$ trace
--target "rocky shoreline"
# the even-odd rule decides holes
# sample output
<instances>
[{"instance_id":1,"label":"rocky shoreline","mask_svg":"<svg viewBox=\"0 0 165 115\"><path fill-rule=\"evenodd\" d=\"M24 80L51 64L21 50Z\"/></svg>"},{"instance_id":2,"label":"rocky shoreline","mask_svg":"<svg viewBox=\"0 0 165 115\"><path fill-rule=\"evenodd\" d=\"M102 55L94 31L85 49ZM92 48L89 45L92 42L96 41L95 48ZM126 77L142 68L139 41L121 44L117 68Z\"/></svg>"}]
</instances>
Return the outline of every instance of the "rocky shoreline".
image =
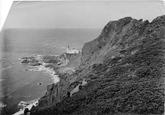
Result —
<instances>
[{"instance_id":1,"label":"rocky shoreline","mask_svg":"<svg viewBox=\"0 0 165 115\"><path fill-rule=\"evenodd\" d=\"M24 64L28 64L31 68L30 69L26 69L26 71L39 71L43 72L42 71L47 73L50 74L51 77L52 75L53 83L55 83L59 82L60 79L59 78L57 74L56 75L56 71L58 68L57 63L61 62L56 59L55 57L58 57L56 56L50 56L50 57L45 59L46 56L37 55L35 56L27 57L23 57L21 60L23 61L20 63ZM55 58L55 59L51 59L54 58ZM49 64L48 62L49 60ZM55 61L56 63L54 63Z\"/></svg>"},{"instance_id":2,"label":"rocky shoreline","mask_svg":"<svg viewBox=\"0 0 165 115\"><path fill-rule=\"evenodd\" d=\"M27 71L37 71L49 73L52 78L53 82L47 86L47 91L45 95L48 95L48 93L50 89L50 87L55 86L53 85L58 85L61 79L60 80L59 74L73 73L75 70L74 68L70 68L66 67L70 60L71 60L70 56L76 56L81 54L69 54L65 53L59 56L58 55L54 56L46 56L38 55L26 57L21 58L21 63L29 66L30 67L24 70ZM22 108L20 109L21 110L17 112L13 115L20 115L24 113L25 108L28 108L30 111L33 106L37 106L40 101L44 98L42 97L38 99L36 99L28 102L24 102L22 101L17 105ZM39 84L41 85L43 83L38 83L39 86Z\"/></svg>"},{"instance_id":3,"label":"rocky shoreline","mask_svg":"<svg viewBox=\"0 0 165 115\"><path fill-rule=\"evenodd\" d=\"M28 108L28 110L32 110L30 109L34 106L37 106L38 104L39 99L37 99L30 101L26 102L22 101L17 105L19 106L17 107L22 108L17 112L12 115L23 115L24 113L25 108Z\"/></svg>"}]
</instances>

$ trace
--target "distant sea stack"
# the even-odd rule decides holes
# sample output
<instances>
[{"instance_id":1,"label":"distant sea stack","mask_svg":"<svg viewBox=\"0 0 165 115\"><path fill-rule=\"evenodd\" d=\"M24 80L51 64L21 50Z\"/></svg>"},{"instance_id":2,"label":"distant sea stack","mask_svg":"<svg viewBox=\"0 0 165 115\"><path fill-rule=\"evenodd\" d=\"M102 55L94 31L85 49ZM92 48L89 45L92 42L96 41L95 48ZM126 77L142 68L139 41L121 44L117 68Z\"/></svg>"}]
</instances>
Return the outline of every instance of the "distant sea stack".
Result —
<instances>
[{"instance_id":1,"label":"distant sea stack","mask_svg":"<svg viewBox=\"0 0 165 115\"><path fill-rule=\"evenodd\" d=\"M46 95L41 98L37 107L33 107L31 111L31 115L64 115L68 114L73 115L136 115L144 114L147 115L160 114L160 115L164 113L164 101L165 97L164 90L164 82L165 54L165 16L159 16L151 22L147 20L143 21L142 19L138 20L130 17L126 17L115 21L110 21L103 29L101 33L97 38L92 41L85 44L82 49L82 53L71 62L73 63L77 63L79 62L78 66L74 72L70 74L66 73L64 74L60 74L61 81L57 84L49 85L47 88L48 90ZM72 95L67 95L72 93Z\"/></svg>"}]
</instances>

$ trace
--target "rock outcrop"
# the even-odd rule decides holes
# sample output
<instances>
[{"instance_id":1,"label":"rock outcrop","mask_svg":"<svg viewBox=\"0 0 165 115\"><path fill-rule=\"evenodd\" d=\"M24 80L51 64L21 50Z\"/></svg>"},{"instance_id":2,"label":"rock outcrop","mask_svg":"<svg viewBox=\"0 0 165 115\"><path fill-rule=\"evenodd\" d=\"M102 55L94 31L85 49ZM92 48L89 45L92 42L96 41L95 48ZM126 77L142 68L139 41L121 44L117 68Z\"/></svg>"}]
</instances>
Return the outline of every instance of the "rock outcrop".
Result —
<instances>
[{"instance_id":1,"label":"rock outcrop","mask_svg":"<svg viewBox=\"0 0 165 115\"><path fill-rule=\"evenodd\" d=\"M121 114L125 115L128 114L132 115L137 114L164 114L164 87L165 49L165 16L160 16L153 20L152 22L134 19L130 17L123 18L117 21L110 21L103 29L99 37L90 42L86 43L83 47L79 66L76 71L72 74L64 77L68 84L65 86L65 93L76 91L69 97L63 98L65 94L63 96L57 103L54 103L50 106L42 108L37 107L32 109L32 114L37 115L42 115L46 114L53 115L53 114L60 115L68 114L77 115L86 115ZM54 86L50 86L48 90L56 90L55 92L51 91L50 96L54 95L53 98L58 99L57 95L61 95L61 92L57 93L57 89L59 88L58 84ZM84 86L81 85L84 80L87 82ZM77 91L78 86L82 86L78 89Z\"/></svg>"}]
</instances>

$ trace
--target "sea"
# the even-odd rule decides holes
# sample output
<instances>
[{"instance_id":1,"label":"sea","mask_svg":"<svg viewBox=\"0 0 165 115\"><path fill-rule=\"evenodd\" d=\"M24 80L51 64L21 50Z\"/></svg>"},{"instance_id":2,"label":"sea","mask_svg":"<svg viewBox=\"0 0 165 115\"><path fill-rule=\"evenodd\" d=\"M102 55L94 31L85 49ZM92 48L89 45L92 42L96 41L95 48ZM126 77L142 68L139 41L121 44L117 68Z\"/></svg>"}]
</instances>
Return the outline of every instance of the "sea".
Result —
<instances>
[{"instance_id":1,"label":"sea","mask_svg":"<svg viewBox=\"0 0 165 115\"><path fill-rule=\"evenodd\" d=\"M70 48L76 48L80 50L81 50L84 44L85 43L90 41L98 37L101 32L101 29L69 29L71 28L63 29L57 29L51 28L47 29L39 29L35 28L31 29L24 29L8 28L10 29L5 29L1 31L0 44L0 106L6 106L11 113L13 113L18 109L17 105L22 101L29 101L42 97L46 92L47 85L53 83L53 81L51 78L50 74L46 73L47 72L33 71L25 71L28 67L28 65L24 64L21 63L21 58L24 57L39 55L59 55L66 51L68 44ZM38 85L41 81L42 85Z\"/></svg>"}]
</instances>

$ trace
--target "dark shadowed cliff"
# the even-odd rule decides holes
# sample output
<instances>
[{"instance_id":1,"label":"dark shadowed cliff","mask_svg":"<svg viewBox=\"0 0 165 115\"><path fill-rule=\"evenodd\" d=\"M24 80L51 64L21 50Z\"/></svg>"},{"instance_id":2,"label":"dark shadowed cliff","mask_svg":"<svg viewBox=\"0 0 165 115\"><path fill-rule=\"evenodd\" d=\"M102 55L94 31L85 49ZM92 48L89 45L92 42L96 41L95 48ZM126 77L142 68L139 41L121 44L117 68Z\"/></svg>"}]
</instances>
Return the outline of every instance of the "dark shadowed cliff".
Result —
<instances>
[{"instance_id":1,"label":"dark shadowed cliff","mask_svg":"<svg viewBox=\"0 0 165 115\"><path fill-rule=\"evenodd\" d=\"M118 115L123 114L121 115L153 114L164 114L164 71L165 61L164 57L165 51L165 16L160 16L153 20L152 22L134 19L130 17L126 17L116 21L110 21L103 29L101 33L97 38L92 41L85 44L82 50L82 53L77 62L80 62L80 65L74 73L70 74L66 73L64 74L60 74L61 80L57 85L48 86L48 91L46 96L47 100L42 101L42 97L38 107L34 107L31 111L31 115L63 115L67 114L76 115L102 115L104 114L109 115L113 114ZM67 92L71 92L71 96L67 97ZM51 97L51 100L48 99Z\"/></svg>"}]
</instances>

